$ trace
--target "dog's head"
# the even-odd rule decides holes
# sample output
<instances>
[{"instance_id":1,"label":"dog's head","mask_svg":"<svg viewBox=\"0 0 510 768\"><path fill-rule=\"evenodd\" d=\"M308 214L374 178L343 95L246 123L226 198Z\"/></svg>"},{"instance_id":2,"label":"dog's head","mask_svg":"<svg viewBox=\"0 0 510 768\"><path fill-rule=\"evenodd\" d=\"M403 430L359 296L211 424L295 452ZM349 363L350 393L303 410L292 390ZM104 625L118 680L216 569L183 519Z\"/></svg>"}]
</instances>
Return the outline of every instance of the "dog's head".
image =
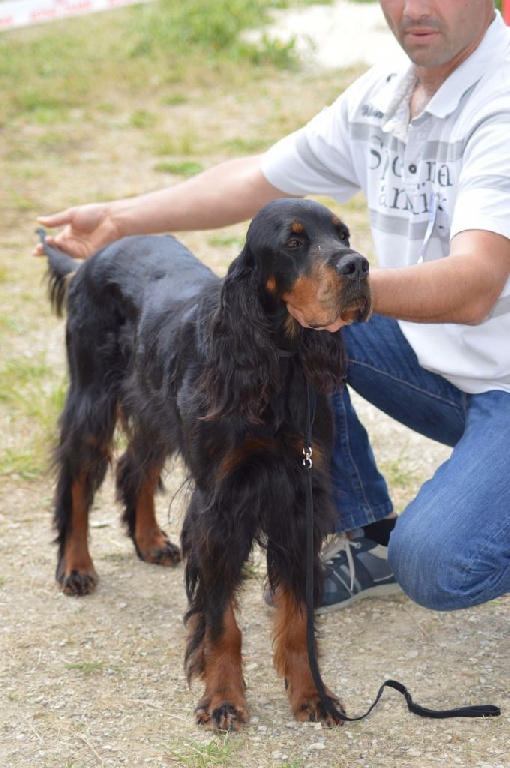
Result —
<instances>
[{"instance_id":1,"label":"dog's head","mask_svg":"<svg viewBox=\"0 0 510 768\"><path fill-rule=\"evenodd\" d=\"M371 302L368 277L370 268L367 259L350 247L348 229L340 219L324 206L311 200L287 198L274 201L261 208L251 223L247 235L246 248L254 260L256 269L260 270L260 279L270 294L296 309L310 328L320 329L340 321L366 320L370 313Z\"/></svg>"},{"instance_id":2,"label":"dog's head","mask_svg":"<svg viewBox=\"0 0 510 768\"><path fill-rule=\"evenodd\" d=\"M244 413L250 422L260 421L265 407L282 384L279 350L289 347L293 349L307 378L319 391L329 392L340 385L345 368L341 334L319 332L315 330L331 326L340 321L366 320L370 312L370 292L368 284L368 261L350 248L348 228L325 206L309 200L287 198L272 202L260 209L249 226L245 247L231 265L223 285L219 309L211 326L210 343L210 363L203 379L203 391L208 393L208 419L227 413ZM307 327L303 327L287 312L290 306L299 313Z\"/></svg>"}]
</instances>

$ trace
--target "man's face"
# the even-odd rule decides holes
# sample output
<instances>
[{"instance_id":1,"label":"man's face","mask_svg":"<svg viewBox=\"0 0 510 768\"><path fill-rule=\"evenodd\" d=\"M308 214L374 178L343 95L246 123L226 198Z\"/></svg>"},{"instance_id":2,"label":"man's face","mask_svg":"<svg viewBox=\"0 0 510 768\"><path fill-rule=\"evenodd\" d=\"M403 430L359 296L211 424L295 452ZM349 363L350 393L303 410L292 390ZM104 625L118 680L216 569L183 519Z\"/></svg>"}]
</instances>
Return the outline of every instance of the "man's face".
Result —
<instances>
[{"instance_id":1,"label":"man's face","mask_svg":"<svg viewBox=\"0 0 510 768\"><path fill-rule=\"evenodd\" d=\"M402 47L414 64L420 67L441 67L450 63L456 66L475 50L494 16L494 4L492 0L380 0L380 4L389 27Z\"/></svg>"}]
</instances>

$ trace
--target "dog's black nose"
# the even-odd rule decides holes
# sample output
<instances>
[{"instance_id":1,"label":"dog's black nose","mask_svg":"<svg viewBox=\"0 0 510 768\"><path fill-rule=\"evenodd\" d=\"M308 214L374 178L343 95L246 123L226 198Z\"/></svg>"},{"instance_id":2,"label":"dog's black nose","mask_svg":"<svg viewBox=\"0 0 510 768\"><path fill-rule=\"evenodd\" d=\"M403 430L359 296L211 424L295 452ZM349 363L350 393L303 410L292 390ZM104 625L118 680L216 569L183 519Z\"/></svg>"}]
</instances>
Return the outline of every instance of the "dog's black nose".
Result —
<instances>
[{"instance_id":1,"label":"dog's black nose","mask_svg":"<svg viewBox=\"0 0 510 768\"><path fill-rule=\"evenodd\" d=\"M369 263L367 259L361 255L353 251L351 254L345 255L340 258L337 265L337 270L341 276L351 280L361 280L367 278L369 271Z\"/></svg>"}]
</instances>

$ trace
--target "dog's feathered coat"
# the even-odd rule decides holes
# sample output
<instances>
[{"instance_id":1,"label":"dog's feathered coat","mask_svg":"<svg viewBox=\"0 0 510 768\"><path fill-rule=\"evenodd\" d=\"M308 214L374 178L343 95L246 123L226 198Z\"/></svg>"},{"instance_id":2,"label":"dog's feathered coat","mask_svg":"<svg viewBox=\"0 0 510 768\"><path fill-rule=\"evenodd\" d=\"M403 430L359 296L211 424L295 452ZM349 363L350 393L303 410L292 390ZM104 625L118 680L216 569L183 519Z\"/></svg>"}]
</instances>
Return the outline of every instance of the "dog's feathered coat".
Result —
<instances>
[{"instance_id":1,"label":"dog's feathered coat","mask_svg":"<svg viewBox=\"0 0 510 768\"><path fill-rule=\"evenodd\" d=\"M112 438L118 415L128 435L128 446L117 467L118 494L124 505L124 520L139 556L149 562L172 564L179 560L179 552L156 523L153 500L166 457L179 450L192 478L194 488L181 535L189 606L186 617L189 631L186 660L189 678L200 676L206 684L197 709L198 721L224 730L247 720L241 660L241 634L235 619L236 593L253 543L260 540L267 549L268 579L275 592L274 662L283 677L296 718L333 722L320 703L308 665L305 634L305 503L307 475L302 466L303 434L306 424L306 385L310 381L316 396L313 430L314 576L319 596L321 581L319 546L335 520L330 497L329 465L333 434L328 395L341 381L345 363L340 335L301 327L287 312L287 301L300 310L310 326L330 325L337 318L366 320L370 307L367 260L349 248L347 228L325 207L311 201L283 199L265 206L251 222L244 249L221 280L170 236L128 238L106 247L74 272L67 294L67 349L70 383L60 426L60 442L55 454L58 471L55 518L59 547L57 578L66 594L86 594L94 589L97 578L87 545L88 511L109 463ZM76 269L73 262L47 245L53 304L62 307L64 281Z\"/></svg>"}]
</instances>

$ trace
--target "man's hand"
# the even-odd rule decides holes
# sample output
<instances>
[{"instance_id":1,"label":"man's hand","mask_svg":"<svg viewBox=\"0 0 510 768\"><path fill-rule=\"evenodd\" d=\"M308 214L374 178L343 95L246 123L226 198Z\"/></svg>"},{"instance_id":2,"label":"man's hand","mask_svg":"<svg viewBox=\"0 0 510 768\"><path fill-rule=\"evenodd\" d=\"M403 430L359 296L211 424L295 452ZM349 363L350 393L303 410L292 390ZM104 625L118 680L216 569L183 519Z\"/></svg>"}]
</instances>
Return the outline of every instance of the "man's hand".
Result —
<instances>
[{"instance_id":1,"label":"man's hand","mask_svg":"<svg viewBox=\"0 0 510 768\"><path fill-rule=\"evenodd\" d=\"M72 207L53 215L40 217L36 220L43 226L48 228L65 227L56 237L47 236L47 242L59 248L74 258L87 259L107 244L119 238L115 225L111 218L107 205L98 203ZM41 244L37 244L33 252L36 256L43 256L43 249Z\"/></svg>"}]
</instances>

